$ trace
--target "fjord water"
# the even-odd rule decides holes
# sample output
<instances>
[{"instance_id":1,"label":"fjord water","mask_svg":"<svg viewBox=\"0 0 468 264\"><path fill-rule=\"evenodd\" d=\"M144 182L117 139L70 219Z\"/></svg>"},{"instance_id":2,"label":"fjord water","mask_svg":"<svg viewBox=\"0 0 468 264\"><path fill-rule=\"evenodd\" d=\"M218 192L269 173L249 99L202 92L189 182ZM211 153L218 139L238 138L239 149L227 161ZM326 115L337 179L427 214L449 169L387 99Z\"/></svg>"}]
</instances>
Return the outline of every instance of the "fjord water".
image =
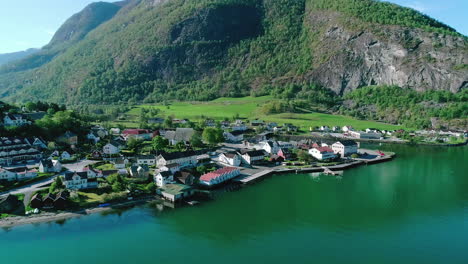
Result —
<instances>
[{"instance_id":1,"label":"fjord water","mask_svg":"<svg viewBox=\"0 0 468 264\"><path fill-rule=\"evenodd\" d=\"M468 147L451 148L416 146L387 145L375 147L396 152L398 156L394 161L345 171L343 180L325 176L318 180L307 174L275 176L264 181L236 192L230 192L200 206L160 211L153 208L136 208L117 214L87 216L80 219L73 219L60 224L56 223L26 226L0 231L0 255L2 262L14 264L33 263L37 264L64 263L70 264L95 263L103 264L112 263L279 263L458 263L468 264Z\"/></svg>"}]
</instances>

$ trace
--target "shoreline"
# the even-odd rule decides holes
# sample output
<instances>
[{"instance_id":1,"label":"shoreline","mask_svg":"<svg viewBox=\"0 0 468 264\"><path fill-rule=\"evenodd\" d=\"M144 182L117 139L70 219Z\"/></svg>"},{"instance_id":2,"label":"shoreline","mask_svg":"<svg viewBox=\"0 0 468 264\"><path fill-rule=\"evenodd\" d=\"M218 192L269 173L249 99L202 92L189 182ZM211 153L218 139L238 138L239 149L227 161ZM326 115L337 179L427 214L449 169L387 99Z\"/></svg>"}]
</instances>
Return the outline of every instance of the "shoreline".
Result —
<instances>
[{"instance_id":1,"label":"shoreline","mask_svg":"<svg viewBox=\"0 0 468 264\"><path fill-rule=\"evenodd\" d=\"M25 216L17 216L0 219L0 228L9 228L26 225L46 223L71 219L98 213L107 212L124 207L139 206L155 200L160 200L155 196L150 196L131 201L127 201L113 204L107 207L95 207L85 208L69 212L46 212L35 215ZM285 168L270 170L259 169L258 172L264 172L261 177L255 177L255 174L239 179L234 179L234 181L239 183L244 186L250 185L258 182L270 176L284 174L292 173L296 174L301 173L306 173L323 172L326 168L333 171L350 169L364 165L372 164L376 164L393 160L396 155L395 153L390 153L388 155L370 160L358 160L348 163L321 167L291 168ZM241 181L250 177L253 178L247 182ZM365 149L365 151L373 151L369 150Z\"/></svg>"},{"instance_id":2,"label":"shoreline","mask_svg":"<svg viewBox=\"0 0 468 264\"><path fill-rule=\"evenodd\" d=\"M10 228L20 226L36 224L47 223L71 219L98 213L107 212L118 209L126 207L137 206L145 204L152 201L158 200L157 197L146 197L138 200L122 202L113 204L107 207L94 207L68 212L46 212L35 215L25 216L20 216L8 217L0 220L0 228Z\"/></svg>"}]
</instances>

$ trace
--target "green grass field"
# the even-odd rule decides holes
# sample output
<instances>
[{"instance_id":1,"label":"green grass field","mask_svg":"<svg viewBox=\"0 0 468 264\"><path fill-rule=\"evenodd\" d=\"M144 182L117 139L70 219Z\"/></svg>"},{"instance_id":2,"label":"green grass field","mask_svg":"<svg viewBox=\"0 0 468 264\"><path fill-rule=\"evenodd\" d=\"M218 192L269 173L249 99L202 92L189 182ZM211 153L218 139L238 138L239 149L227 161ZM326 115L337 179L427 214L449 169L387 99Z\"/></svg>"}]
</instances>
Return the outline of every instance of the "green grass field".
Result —
<instances>
[{"instance_id":1,"label":"green grass field","mask_svg":"<svg viewBox=\"0 0 468 264\"><path fill-rule=\"evenodd\" d=\"M320 126L324 125L331 126L341 126L348 125L352 126L356 129L363 129L371 127L381 129L391 130L403 128L404 127L373 121L369 121L357 120L351 117L313 112L309 113L288 113L269 115L260 114L258 110L263 103L276 99L268 96L262 97L226 98L222 98L208 102L179 102L173 103L168 106L160 105L142 105L133 107L127 114L127 120L112 123L115 124L121 124L127 127L137 127L139 117L143 108L148 109L153 108L161 110L159 117L172 116L179 119L189 119L192 121L200 121L209 118L217 120L230 119L237 115L242 119L249 119L247 120L260 119L269 122L276 122L280 124L291 123L301 128L301 130L308 131L310 127Z\"/></svg>"}]
</instances>

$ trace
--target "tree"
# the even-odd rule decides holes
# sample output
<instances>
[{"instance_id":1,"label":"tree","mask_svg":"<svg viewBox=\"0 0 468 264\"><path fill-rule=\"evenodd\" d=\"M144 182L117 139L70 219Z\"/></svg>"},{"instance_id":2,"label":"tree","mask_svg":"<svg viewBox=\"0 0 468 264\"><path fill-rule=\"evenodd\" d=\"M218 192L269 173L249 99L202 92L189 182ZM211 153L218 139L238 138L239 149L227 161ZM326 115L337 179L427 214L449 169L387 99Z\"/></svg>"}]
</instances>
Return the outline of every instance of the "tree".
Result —
<instances>
[{"instance_id":1,"label":"tree","mask_svg":"<svg viewBox=\"0 0 468 264\"><path fill-rule=\"evenodd\" d=\"M152 142L152 146L155 151L161 151L168 147L169 145L169 141L167 139L160 136L157 136L153 138Z\"/></svg>"},{"instance_id":2,"label":"tree","mask_svg":"<svg viewBox=\"0 0 468 264\"><path fill-rule=\"evenodd\" d=\"M143 141L139 139L134 138L130 138L128 141L127 146L130 150L136 153L143 147Z\"/></svg>"},{"instance_id":3,"label":"tree","mask_svg":"<svg viewBox=\"0 0 468 264\"><path fill-rule=\"evenodd\" d=\"M184 142L180 141L181 142L176 142L178 143L174 146L177 151L182 151L186 150L186 146Z\"/></svg>"},{"instance_id":4,"label":"tree","mask_svg":"<svg viewBox=\"0 0 468 264\"><path fill-rule=\"evenodd\" d=\"M198 167L197 166L196 170L198 173L202 175L206 173L207 172L207 168L204 166L202 165Z\"/></svg>"},{"instance_id":5,"label":"tree","mask_svg":"<svg viewBox=\"0 0 468 264\"><path fill-rule=\"evenodd\" d=\"M151 193L155 193L157 188L154 182L149 183L146 187L145 187L147 191Z\"/></svg>"},{"instance_id":6,"label":"tree","mask_svg":"<svg viewBox=\"0 0 468 264\"><path fill-rule=\"evenodd\" d=\"M64 185L61 177L59 176L57 176L54 181L51 185L49 189L49 193L53 193L57 191L57 190L64 189L65 186Z\"/></svg>"},{"instance_id":7,"label":"tree","mask_svg":"<svg viewBox=\"0 0 468 264\"><path fill-rule=\"evenodd\" d=\"M194 133L191 138L190 142L192 146L193 147L198 148L203 147L203 143L202 138L199 133Z\"/></svg>"},{"instance_id":8,"label":"tree","mask_svg":"<svg viewBox=\"0 0 468 264\"><path fill-rule=\"evenodd\" d=\"M205 128L202 134L202 137L204 141L211 145L213 145L224 141L223 130L214 128L208 127L206 128Z\"/></svg>"},{"instance_id":9,"label":"tree","mask_svg":"<svg viewBox=\"0 0 468 264\"><path fill-rule=\"evenodd\" d=\"M298 159L303 162L307 162L311 161L311 157L308 152L307 152L303 150L299 150L297 154Z\"/></svg>"}]
</instances>

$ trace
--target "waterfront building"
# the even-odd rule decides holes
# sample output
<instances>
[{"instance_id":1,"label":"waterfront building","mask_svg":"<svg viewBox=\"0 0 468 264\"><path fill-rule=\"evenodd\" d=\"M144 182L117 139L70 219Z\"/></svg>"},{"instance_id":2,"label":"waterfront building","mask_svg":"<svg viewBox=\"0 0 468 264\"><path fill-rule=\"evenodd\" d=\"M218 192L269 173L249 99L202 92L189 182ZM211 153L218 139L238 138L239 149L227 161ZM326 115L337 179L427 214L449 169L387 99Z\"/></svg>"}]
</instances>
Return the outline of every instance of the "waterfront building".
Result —
<instances>
[{"instance_id":1,"label":"waterfront building","mask_svg":"<svg viewBox=\"0 0 468 264\"><path fill-rule=\"evenodd\" d=\"M168 184L163 188L158 190L158 193L165 199L171 202L177 202L184 199L185 198L192 197L195 192L193 188L189 186L181 184Z\"/></svg>"},{"instance_id":2,"label":"waterfront building","mask_svg":"<svg viewBox=\"0 0 468 264\"><path fill-rule=\"evenodd\" d=\"M172 172L170 171L158 171L154 176L154 181L158 187L162 188L166 186L166 184L173 183L174 181L174 177Z\"/></svg>"},{"instance_id":3,"label":"waterfront building","mask_svg":"<svg viewBox=\"0 0 468 264\"><path fill-rule=\"evenodd\" d=\"M157 166L160 167L170 164L174 164L175 163L179 164L181 168L194 166L198 163L198 159L197 158L200 154L194 151L187 151L185 152L181 152L165 153L161 154L157 157L156 162Z\"/></svg>"},{"instance_id":4,"label":"waterfront building","mask_svg":"<svg viewBox=\"0 0 468 264\"><path fill-rule=\"evenodd\" d=\"M65 186L67 189L76 190L93 188L97 188L98 184L98 183L96 179L88 179L88 173L86 172L68 172L66 173L65 174L65 178L64 182Z\"/></svg>"},{"instance_id":5,"label":"waterfront building","mask_svg":"<svg viewBox=\"0 0 468 264\"><path fill-rule=\"evenodd\" d=\"M241 173L239 169L232 167L225 167L215 171L205 174L200 177L200 182L202 185L211 186L217 185L232 179L240 175Z\"/></svg>"},{"instance_id":6,"label":"waterfront building","mask_svg":"<svg viewBox=\"0 0 468 264\"><path fill-rule=\"evenodd\" d=\"M326 160L335 158L336 156L331 148L327 147L315 147L309 150L309 154L311 155L318 160Z\"/></svg>"},{"instance_id":7,"label":"waterfront building","mask_svg":"<svg viewBox=\"0 0 468 264\"><path fill-rule=\"evenodd\" d=\"M236 152L229 152L225 153L221 153L219 156L219 162L232 166L240 166L241 162L241 158L239 156Z\"/></svg>"},{"instance_id":8,"label":"waterfront building","mask_svg":"<svg viewBox=\"0 0 468 264\"><path fill-rule=\"evenodd\" d=\"M333 150L335 154L339 154L342 157L350 156L350 155L358 153L358 145L355 141L351 140L342 140L344 141L339 141L333 144L332 146L332 150Z\"/></svg>"},{"instance_id":9,"label":"waterfront building","mask_svg":"<svg viewBox=\"0 0 468 264\"><path fill-rule=\"evenodd\" d=\"M242 154L242 161L245 163L250 165L257 164L264 161L266 154L264 150L252 150L250 151L245 151L241 152Z\"/></svg>"}]
</instances>

